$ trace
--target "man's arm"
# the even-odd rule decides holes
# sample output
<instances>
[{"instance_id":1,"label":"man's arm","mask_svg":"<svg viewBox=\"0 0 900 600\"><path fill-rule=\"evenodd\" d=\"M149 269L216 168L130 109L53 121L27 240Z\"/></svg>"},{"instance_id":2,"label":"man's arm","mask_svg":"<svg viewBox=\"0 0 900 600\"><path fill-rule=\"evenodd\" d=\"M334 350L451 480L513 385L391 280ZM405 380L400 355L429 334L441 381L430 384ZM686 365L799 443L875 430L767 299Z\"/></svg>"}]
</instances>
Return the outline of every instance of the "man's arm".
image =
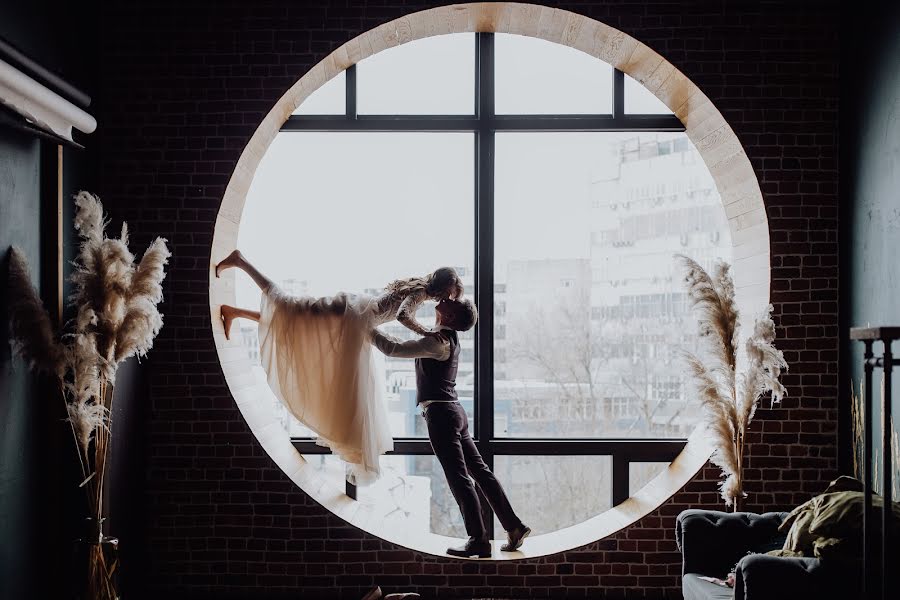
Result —
<instances>
[{"instance_id":1,"label":"man's arm","mask_svg":"<svg viewBox=\"0 0 900 600\"><path fill-rule=\"evenodd\" d=\"M427 337L406 341L401 341L386 335L374 328L371 333L371 342L385 355L398 358L429 358L443 361L449 359L450 349L449 342L440 340L434 337Z\"/></svg>"}]
</instances>

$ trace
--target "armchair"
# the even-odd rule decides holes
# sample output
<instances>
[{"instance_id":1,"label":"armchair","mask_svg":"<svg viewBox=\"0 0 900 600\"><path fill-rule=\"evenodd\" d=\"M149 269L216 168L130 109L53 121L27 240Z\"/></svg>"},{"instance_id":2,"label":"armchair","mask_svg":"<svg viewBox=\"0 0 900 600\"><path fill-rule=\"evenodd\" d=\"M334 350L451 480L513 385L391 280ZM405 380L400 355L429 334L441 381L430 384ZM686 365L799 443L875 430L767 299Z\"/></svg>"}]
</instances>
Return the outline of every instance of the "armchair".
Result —
<instances>
[{"instance_id":1,"label":"armchair","mask_svg":"<svg viewBox=\"0 0 900 600\"><path fill-rule=\"evenodd\" d=\"M676 522L676 542L683 556L682 585L684 600L787 600L843 597L853 598L855 580L822 568L820 559L801 557L788 558L765 555L767 551L781 548L785 538L777 529L788 513L778 512L760 514L738 513L691 509L680 513ZM735 586L732 590L698 578L703 575L724 579L731 568L735 568Z\"/></svg>"}]
</instances>

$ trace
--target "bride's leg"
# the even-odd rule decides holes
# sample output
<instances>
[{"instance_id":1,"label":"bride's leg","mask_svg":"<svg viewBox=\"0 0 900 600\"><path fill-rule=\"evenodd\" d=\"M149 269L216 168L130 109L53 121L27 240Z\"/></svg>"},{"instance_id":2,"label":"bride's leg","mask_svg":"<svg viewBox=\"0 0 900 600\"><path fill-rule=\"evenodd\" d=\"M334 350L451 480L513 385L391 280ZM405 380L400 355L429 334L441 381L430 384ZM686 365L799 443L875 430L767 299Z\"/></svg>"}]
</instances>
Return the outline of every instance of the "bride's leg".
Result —
<instances>
[{"instance_id":1,"label":"bride's leg","mask_svg":"<svg viewBox=\"0 0 900 600\"><path fill-rule=\"evenodd\" d=\"M234 307L227 305L222 305L220 311L221 317L223 321L226 338L230 340L230 329L232 322L235 318L246 318L254 321L259 322L260 318L260 312Z\"/></svg>"},{"instance_id":2,"label":"bride's leg","mask_svg":"<svg viewBox=\"0 0 900 600\"><path fill-rule=\"evenodd\" d=\"M220 262L216 266L216 277L220 276L221 271L232 267L236 267L245 271L264 293L267 293L273 284L273 282L252 265L242 254L239 250L236 249Z\"/></svg>"}]
</instances>

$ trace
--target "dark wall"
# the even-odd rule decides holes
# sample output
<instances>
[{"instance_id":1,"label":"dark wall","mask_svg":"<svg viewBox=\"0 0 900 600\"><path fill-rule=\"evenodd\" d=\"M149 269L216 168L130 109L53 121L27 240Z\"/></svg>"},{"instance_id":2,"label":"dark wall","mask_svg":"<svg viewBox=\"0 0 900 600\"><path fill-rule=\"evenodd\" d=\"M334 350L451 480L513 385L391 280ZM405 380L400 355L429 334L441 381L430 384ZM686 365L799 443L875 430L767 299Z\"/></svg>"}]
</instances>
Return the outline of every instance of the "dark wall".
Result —
<instances>
[{"instance_id":1,"label":"dark wall","mask_svg":"<svg viewBox=\"0 0 900 600\"><path fill-rule=\"evenodd\" d=\"M20 361L11 357L11 345L3 326L4 340L0 347L0 597L23 598L29 575L29 560L35 550L33 530L39 516L33 500L38 497L39 450L36 444L39 432L38 403L40 399L36 383ZM0 254L0 276L6 277L8 260L5 250L11 245L18 245L32 261L34 281L39 281L40 231L40 143L32 136L4 130L0 136ZM6 323L6 291L0 295L0 318Z\"/></svg>"},{"instance_id":2,"label":"dark wall","mask_svg":"<svg viewBox=\"0 0 900 600\"><path fill-rule=\"evenodd\" d=\"M165 287L165 322L150 360L144 521L149 539L149 557L137 566L142 583L131 597L357 598L373 584L450 597L528 597L538 595L641 597L678 596L680 558L674 543L674 515L688 507L722 508L711 467L664 506L627 531L563 555L511 563L466 564L407 551L353 529L312 501L273 465L247 427L227 387L216 354L209 321L208 267L214 222L226 186L241 151L270 108L294 82L335 47L385 21L431 6L426 3L346 1L327 4L283 2L110 3L104 14L102 45L103 146L101 192L116 216L130 221L138 247L157 235L168 237L174 254ZM613 3L561 3L557 6L594 17L643 41L678 67L713 100L742 141L762 186L771 230L772 299L781 347L791 367L784 379L790 394L778 407L761 409L752 428L747 466L748 510L786 509L818 493L837 472L837 141L839 14L836 3L818 3L814 12L799 2L681 2L638 0Z\"/></svg>"},{"instance_id":3,"label":"dark wall","mask_svg":"<svg viewBox=\"0 0 900 600\"><path fill-rule=\"evenodd\" d=\"M41 201L56 168L53 162L56 144L6 127L0 129L0 282L0 325L3 341L0 345L0 598L21 599L53 597L70 578L63 571L70 560L79 498L72 490L77 483L71 470L75 455L62 420L66 415L58 394L42 380L31 375L22 361L13 356L7 333L7 250L12 244L21 247L30 262L33 280L43 294L49 290L40 284L43 275L55 272L56 231L46 231L42 224L56 206ZM93 90L91 74L96 67L91 55L94 35L84 11L90 12L90 5L80 6L78 13L66 14L66 9L42 1L34 2L4 3L0 8L0 36L40 63L90 94ZM64 193L68 198L75 190L95 185L91 152L64 149ZM64 243L67 259L73 256L71 205L67 202L64 220ZM48 578L47 567L52 565L53 575Z\"/></svg>"},{"instance_id":4,"label":"dark wall","mask_svg":"<svg viewBox=\"0 0 900 600\"><path fill-rule=\"evenodd\" d=\"M900 6L893 2L868 3L863 10L848 12L848 27L853 43L847 45L842 116L842 268L842 327L900 325L900 264L896 258L900 247ZM862 343L845 341L846 368L842 372L840 387L844 406L850 406L849 391L851 383L858 389L863 376ZM876 369L874 383L876 405L874 439L880 454L880 393L881 369ZM900 410L900 394L894 391L893 414ZM895 490L900 482L900 465L895 463ZM900 344L894 342L894 353L900 352ZM881 344L877 344L874 351L881 354Z\"/></svg>"}]
</instances>

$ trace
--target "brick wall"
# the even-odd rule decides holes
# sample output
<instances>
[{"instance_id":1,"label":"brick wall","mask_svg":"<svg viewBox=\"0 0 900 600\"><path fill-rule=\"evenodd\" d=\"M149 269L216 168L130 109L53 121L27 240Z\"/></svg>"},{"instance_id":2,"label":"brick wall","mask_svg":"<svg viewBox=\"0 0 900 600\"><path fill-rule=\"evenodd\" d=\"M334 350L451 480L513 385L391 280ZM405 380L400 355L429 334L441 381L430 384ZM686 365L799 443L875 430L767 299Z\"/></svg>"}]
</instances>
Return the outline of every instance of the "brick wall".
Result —
<instances>
[{"instance_id":1,"label":"brick wall","mask_svg":"<svg viewBox=\"0 0 900 600\"><path fill-rule=\"evenodd\" d=\"M165 326L146 364L151 384L145 434L147 438L145 511L133 517L143 522L147 540L123 540L123 545L146 543L141 559L124 564L125 592L133 597L357 598L376 582L386 589L414 588L432 597L679 597L680 558L674 543L674 517L685 507L721 508L712 466L654 514L611 538L559 555L529 561L466 563L418 555L353 529L309 499L264 454L236 408L219 367L209 325L207 268L214 221L226 185L240 152L271 105L310 67L346 40L391 19L432 5L425 3L347 1L324 5L278 2L174 2L110 3L103 18L99 132L91 141L101 149L101 195L116 220L128 219L137 246L159 234L169 239L174 255L165 288ZM778 408L760 410L754 423L748 463L748 510L787 508L818 492L837 470L837 185L838 9L824 2L811 12L798 2L691 2L623 1L558 4L630 33L666 57L713 100L744 144L762 187L772 232L772 295L780 345L792 369L783 379L791 394Z\"/></svg>"}]
</instances>

